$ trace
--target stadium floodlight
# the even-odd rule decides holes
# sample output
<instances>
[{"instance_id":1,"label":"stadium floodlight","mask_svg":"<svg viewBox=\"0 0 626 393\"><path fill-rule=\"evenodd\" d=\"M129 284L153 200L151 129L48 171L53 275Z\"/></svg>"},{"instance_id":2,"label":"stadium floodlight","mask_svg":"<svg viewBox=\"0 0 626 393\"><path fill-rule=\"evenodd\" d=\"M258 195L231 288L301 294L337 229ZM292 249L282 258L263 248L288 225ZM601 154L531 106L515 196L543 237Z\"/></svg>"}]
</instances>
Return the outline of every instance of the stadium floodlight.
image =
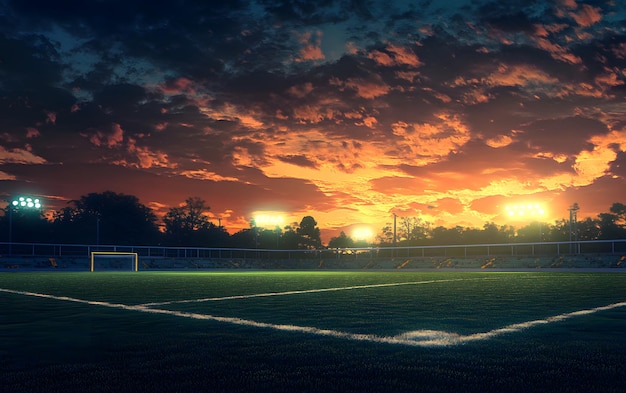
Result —
<instances>
[{"instance_id":1,"label":"stadium floodlight","mask_svg":"<svg viewBox=\"0 0 626 393\"><path fill-rule=\"evenodd\" d=\"M540 219L546 215L546 208L541 204L536 202L534 203L523 203L508 205L505 206L505 210L508 217L513 220L520 220L520 221L536 219L539 224L539 241L542 242L542 227Z\"/></svg>"},{"instance_id":2,"label":"stadium floodlight","mask_svg":"<svg viewBox=\"0 0 626 393\"><path fill-rule=\"evenodd\" d=\"M537 203L524 203L520 204L507 205L505 208L507 215L512 218L538 218L544 216L546 213L545 208L541 204Z\"/></svg>"},{"instance_id":3,"label":"stadium floodlight","mask_svg":"<svg viewBox=\"0 0 626 393\"><path fill-rule=\"evenodd\" d=\"M275 230L276 236L276 249L278 249L280 236L281 228L284 222L284 217L283 213L275 212L259 212L253 217L254 227L259 228L271 229ZM258 230L255 230L256 244L258 248L259 244L259 240L258 238L259 234Z\"/></svg>"},{"instance_id":4,"label":"stadium floodlight","mask_svg":"<svg viewBox=\"0 0 626 393\"><path fill-rule=\"evenodd\" d=\"M14 198L11 202L9 206L9 256L12 252L12 236L13 214L13 210L39 210L43 207L39 198L27 196L19 196Z\"/></svg>"},{"instance_id":5,"label":"stadium floodlight","mask_svg":"<svg viewBox=\"0 0 626 393\"><path fill-rule=\"evenodd\" d=\"M20 196L13 200L11 204L15 207L24 208L31 208L40 209L42 206L40 200L37 198L28 197Z\"/></svg>"},{"instance_id":6,"label":"stadium floodlight","mask_svg":"<svg viewBox=\"0 0 626 393\"><path fill-rule=\"evenodd\" d=\"M357 227L352 231L352 235L355 241L368 241L372 239L374 235L372 230L368 227Z\"/></svg>"},{"instance_id":7,"label":"stadium floodlight","mask_svg":"<svg viewBox=\"0 0 626 393\"><path fill-rule=\"evenodd\" d=\"M260 213L254 216L254 223L256 227L269 228L281 227L284 222L284 216L279 213L274 213L266 212L264 213Z\"/></svg>"}]
</instances>

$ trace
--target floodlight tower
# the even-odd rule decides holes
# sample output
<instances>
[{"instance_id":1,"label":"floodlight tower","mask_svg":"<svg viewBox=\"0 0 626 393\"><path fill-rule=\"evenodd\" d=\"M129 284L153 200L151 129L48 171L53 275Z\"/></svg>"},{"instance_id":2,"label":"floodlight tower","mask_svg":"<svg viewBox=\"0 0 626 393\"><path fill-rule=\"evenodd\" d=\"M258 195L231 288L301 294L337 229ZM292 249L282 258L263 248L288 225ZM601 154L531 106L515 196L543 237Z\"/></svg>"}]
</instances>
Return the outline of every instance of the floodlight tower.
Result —
<instances>
[{"instance_id":1,"label":"floodlight tower","mask_svg":"<svg viewBox=\"0 0 626 393\"><path fill-rule=\"evenodd\" d=\"M578 240L577 231L577 211L580 209L578 204L574 203L568 210L570 215L569 222L569 232L570 250L570 254L572 251L572 239L573 237L576 242Z\"/></svg>"},{"instance_id":2,"label":"floodlight tower","mask_svg":"<svg viewBox=\"0 0 626 393\"><path fill-rule=\"evenodd\" d=\"M42 207L40 199L28 196L18 196L13 199L9 205L9 255L13 254L12 253L12 235L13 213L14 210L40 210Z\"/></svg>"}]
</instances>

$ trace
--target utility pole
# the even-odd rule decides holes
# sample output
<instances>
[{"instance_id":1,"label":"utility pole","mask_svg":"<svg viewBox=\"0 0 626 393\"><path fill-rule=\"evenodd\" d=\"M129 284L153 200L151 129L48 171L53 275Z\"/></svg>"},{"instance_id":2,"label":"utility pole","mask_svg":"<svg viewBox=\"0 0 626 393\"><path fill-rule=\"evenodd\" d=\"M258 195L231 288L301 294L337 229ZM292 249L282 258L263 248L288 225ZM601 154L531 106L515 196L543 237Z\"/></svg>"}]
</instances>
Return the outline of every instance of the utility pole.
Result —
<instances>
[{"instance_id":1,"label":"utility pole","mask_svg":"<svg viewBox=\"0 0 626 393\"><path fill-rule=\"evenodd\" d=\"M569 233L570 249L570 253L572 253L572 240L577 241L578 239L576 224L577 222L577 211L580 209L578 204L574 203L568 210L570 215L569 222Z\"/></svg>"},{"instance_id":2,"label":"utility pole","mask_svg":"<svg viewBox=\"0 0 626 393\"><path fill-rule=\"evenodd\" d=\"M393 225L393 246L396 247L397 236L396 233L396 220L397 216L394 212L393 215L393 220L394 218Z\"/></svg>"}]
</instances>

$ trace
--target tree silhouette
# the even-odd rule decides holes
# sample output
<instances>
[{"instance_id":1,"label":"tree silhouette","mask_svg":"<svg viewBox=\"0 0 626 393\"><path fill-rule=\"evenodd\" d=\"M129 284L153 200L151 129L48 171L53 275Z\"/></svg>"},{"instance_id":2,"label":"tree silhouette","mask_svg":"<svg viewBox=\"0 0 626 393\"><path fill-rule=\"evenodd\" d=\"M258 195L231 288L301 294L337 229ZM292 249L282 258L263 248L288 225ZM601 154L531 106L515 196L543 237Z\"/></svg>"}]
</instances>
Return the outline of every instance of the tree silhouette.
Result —
<instances>
[{"instance_id":1,"label":"tree silhouette","mask_svg":"<svg viewBox=\"0 0 626 393\"><path fill-rule=\"evenodd\" d=\"M109 191L101 193L90 193L70 202L74 207L68 206L55 214L53 224L58 242L67 242L93 244L147 245L158 243L159 236L156 224L157 218L151 209L140 203L137 197Z\"/></svg>"},{"instance_id":2,"label":"tree silhouette","mask_svg":"<svg viewBox=\"0 0 626 393\"><path fill-rule=\"evenodd\" d=\"M328 248L350 248L355 246L355 243L353 239L345 234L345 232L341 231L340 235L337 237L332 237L328 244Z\"/></svg>"},{"instance_id":3,"label":"tree silhouette","mask_svg":"<svg viewBox=\"0 0 626 393\"><path fill-rule=\"evenodd\" d=\"M200 246L204 247L217 246L222 246L228 241L228 235L222 227L218 227L210 222L207 214L210 208L203 199L196 197L188 197L181 207L171 208L163 219L165 226L166 243L171 245L184 246Z\"/></svg>"},{"instance_id":4,"label":"tree silhouette","mask_svg":"<svg viewBox=\"0 0 626 393\"><path fill-rule=\"evenodd\" d=\"M300 238L300 247L308 249L314 249L321 248L320 230L317 226L317 222L315 220L312 216L305 216L300 223L299 227L296 231Z\"/></svg>"}]
</instances>

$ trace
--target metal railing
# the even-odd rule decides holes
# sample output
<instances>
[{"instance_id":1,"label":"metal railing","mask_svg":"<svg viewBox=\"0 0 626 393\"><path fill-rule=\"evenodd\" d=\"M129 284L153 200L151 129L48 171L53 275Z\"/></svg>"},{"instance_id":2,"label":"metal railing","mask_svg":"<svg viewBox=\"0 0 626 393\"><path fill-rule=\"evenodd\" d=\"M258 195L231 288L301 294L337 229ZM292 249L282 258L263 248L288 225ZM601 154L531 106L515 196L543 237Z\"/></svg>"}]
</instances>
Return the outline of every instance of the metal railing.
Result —
<instances>
[{"instance_id":1,"label":"metal railing","mask_svg":"<svg viewBox=\"0 0 626 393\"><path fill-rule=\"evenodd\" d=\"M89 257L92 251L136 252L140 257L182 259L270 259L274 260L311 259L370 259L393 258L446 257L471 257L573 255L585 254L604 255L626 254L626 238L617 240L608 240L523 243L414 246L402 247L341 248L312 250L290 250L230 248L177 247L65 244L19 243L0 242L0 256L5 257Z\"/></svg>"}]
</instances>

